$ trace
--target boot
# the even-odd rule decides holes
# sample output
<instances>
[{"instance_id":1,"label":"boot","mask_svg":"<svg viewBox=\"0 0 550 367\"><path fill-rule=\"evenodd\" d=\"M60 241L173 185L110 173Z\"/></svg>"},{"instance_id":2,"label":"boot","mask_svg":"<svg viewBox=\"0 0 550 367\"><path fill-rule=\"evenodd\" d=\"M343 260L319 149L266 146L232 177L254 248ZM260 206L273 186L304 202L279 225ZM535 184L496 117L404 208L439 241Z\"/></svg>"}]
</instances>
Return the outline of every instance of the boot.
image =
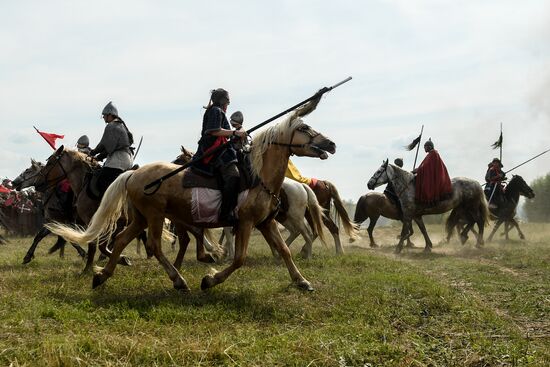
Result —
<instances>
[{"instance_id":1,"label":"boot","mask_svg":"<svg viewBox=\"0 0 550 367\"><path fill-rule=\"evenodd\" d=\"M238 194L240 183L240 177L229 177L224 183L222 191L222 202L221 204L219 220L227 223L232 226L236 225L238 220L235 215L234 210L237 205L238 198Z\"/></svg>"}]
</instances>

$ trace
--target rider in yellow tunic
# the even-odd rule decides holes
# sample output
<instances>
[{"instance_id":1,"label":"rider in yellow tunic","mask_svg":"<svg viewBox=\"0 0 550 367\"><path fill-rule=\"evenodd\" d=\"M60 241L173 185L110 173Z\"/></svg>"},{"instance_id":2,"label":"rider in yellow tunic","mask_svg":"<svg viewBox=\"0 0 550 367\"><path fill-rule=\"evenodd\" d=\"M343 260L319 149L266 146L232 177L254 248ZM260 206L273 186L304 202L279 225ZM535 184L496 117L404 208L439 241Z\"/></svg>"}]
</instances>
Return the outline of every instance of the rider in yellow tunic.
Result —
<instances>
[{"instance_id":1,"label":"rider in yellow tunic","mask_svg":"<svg viewBox=\"0 0 550 367\"><path fill-rule=\"evenodd\" d=\"M306 184L312 188L316 186L317 182L317 179L313 178L309 178L302 176L297 168L289 158L287 168L285 173L285 177L289 178L295 181Z\"/></svg>"}]
</instances>

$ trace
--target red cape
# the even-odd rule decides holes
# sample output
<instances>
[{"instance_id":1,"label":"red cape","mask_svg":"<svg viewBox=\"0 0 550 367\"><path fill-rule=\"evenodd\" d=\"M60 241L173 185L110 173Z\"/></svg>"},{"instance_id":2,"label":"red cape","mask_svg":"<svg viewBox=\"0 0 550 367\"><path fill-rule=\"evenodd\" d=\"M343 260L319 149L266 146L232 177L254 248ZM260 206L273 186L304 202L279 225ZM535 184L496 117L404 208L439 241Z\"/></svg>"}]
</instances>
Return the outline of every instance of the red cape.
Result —
<instances>
[{"instance_id":1,"label":"red cape","mask_svg":"<svg viewBox=\"0 0 550 367\"><path fill-rule=\"evenodd\" d=\"M436 150L432 150L427 155L418 168L415 184L415 195L416 201L426 204L433 203L445 199L448 195L452 193L452 188L451 181L444 163Z\"/></svg>"}]
</instances>

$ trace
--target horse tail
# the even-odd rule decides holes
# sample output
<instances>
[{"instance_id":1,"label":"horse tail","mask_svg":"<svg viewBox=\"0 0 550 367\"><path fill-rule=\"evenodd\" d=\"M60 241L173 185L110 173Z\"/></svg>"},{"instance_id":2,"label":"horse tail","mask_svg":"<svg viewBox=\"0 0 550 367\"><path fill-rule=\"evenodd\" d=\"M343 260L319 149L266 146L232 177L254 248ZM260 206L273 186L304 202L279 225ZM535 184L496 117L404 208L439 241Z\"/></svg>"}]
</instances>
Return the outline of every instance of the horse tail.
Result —
<instances>
[{"instance_id":1,"label":"horse tail","mask_svg":"<svg viewBox=\"0 0 550 367\"><path fill-rule=\"evenodd\" d=\"M489 226L491 213L490 214L488 203L486 198L483 192L481 194L481 198L479 206L481 217L484 223L484 226Z\"/></svg>"},{"instance_id":2,"label":"horse tail","mask_svg":"<svg viewBox=\"0 0 550 367\"><path fill-rule=\"evenodd\" d=\"M118 176L116 180L109 186L105 193L97 210L85 230L75 228L55 222L45 225L45 227L55 234L61 236L71 242L83 245L101 238L110 238L116 229L118 220L127 208L126 204L127 198L127 192L126 185L127 181L134 171L127 171Z\"/></svg>"},{"instance_id":3,"label":"horse tail","mask_svg":"<svg viewBox=\"0 0 550 367\"><path fill-rule=\"evenodd\" d=\"M313 226L312 227L313 231L317 234L322 241L325 242L325 239L323 229L323 221L324 209L320 206L316 196L312 189L306 184L302 184L307 194L307 208L311 217Z\"/></svg>"},{"instance_id":4,"label":"horse tail","mask_svg":"<svg viewBox=\"0 0 550 367\"><path fill-rule=\"evenodd\" d=\"M327 181L324 181L328 187L330 191L331 197L334 203L336 211L342 222L345 231L352 240L355 240L359 238L359 233L357 224L351 221L337 190L335 186L331 183Z\"/></svg>"}]
</instances>

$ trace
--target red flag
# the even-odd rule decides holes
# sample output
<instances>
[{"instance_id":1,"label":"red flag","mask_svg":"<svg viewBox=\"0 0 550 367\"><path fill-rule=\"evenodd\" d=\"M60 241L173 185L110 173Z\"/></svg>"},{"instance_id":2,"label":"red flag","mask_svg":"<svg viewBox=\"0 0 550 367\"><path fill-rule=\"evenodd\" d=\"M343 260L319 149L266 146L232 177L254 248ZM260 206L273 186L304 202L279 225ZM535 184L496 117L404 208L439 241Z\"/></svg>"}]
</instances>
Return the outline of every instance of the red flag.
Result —
<instances>
[{"instance_id":1,"label":"red flag","mask_svg":"<svg viewBox=\"0 0 550 367\"><path fill-rule=\"evenodd\" d=\"M56 147L55 148L56 139L63 139L64 137L64 135L58 135L58 134L42 132L35 127L33 126L35 129L55 151Z\"/></svg>"}]
</instances>

